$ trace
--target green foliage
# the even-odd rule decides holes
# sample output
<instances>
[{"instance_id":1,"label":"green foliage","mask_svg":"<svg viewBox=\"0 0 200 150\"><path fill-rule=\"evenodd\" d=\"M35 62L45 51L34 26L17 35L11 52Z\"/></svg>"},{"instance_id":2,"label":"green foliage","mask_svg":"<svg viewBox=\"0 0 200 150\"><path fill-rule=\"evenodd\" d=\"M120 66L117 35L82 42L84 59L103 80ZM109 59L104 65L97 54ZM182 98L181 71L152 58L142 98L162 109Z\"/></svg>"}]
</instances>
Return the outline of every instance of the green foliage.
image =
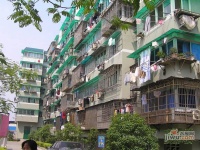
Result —
<instances>
[{"instance_id":1,"label":"green foliage","mask_svg":"<svg viewBox=\"0 0 200 150\"><path fill-rule=\"evenodd\" d=\"M146 124L144 119L137 114L128 114L120 115L120 114L114 117L113 117L111 125L107 132L106 136L107 140L106 145L106 150L134 150L146 150L149 148L152 150L158 150L158 145L157 140L155 136L155 130L151 128Z\"/></svg>"},{"instance_id":2,"label":"green foliage","mask_svg":"<svg viewBox=\"0 0 200 150\"><path fill-rule=\"evenodd\" d=\"M31 24L33 24L40 32L42 29L40 24L42 21L38 13L38 10L34 8L36 2L30 1L26 2L28 1L22 0L18 0L14 1L11 1L13 5L13 12L9 17L9 19L14 20L14 23L19 23L19 27L25 27Z\"/></svg>"},{"instance_id":3,"label":"green foliage","mask_svg":"<svg viewBox=\"0 0 200 150\"><path fill-rule=\"evenodd\" d=\"M128 29L130 26L130 24L125 23L120 20L120 18L119 18L115 16L114 16L112 20L111 19L111 23L116 29L119 28L123 30L128 30Z\"/></svg>"},{"instance_id":4,"label":"green foliage","mask_svg":"<svg viewBox=\"0 0 200 150\"><path fill-rule=\"evenodd\" d=\"M0 147L0 150L6 150L6 148Z\"/></svg>"},{"instance_id":5,"label":"green foliage","mask_svg":"<svg viewBox=\"0 0 200 150\"><path fill-rule=\"evenodd\" d=\"M171 48L170 49L170 54L178 53L178 52L177 48L173 47Z\"/></svg>"},{"instance_id":6,"label":"green foliage","mask_svg":"<svg viewBox=\"0 0 200 150\"><path fill-rule=\"evenodd\" d=\"M47 143L38 141L35 143L37 143L39 147L48 148L52 146L52 144L51 143Z\"/></svg>"},{"instance_id":7,"label":"green foliage","mask_svg":"<svg viewBox=\"0 0 200 150\"><path fill-rule=\"evenodd\" d=\"M28 2L24 0L17 0L13 1L9 0L13 5L13 13L8 18L14 21L14 23L19 23L19 27L25 27L32 24L33 25L40 31L42 31L42 28L40 24L42 23L42 19L40 18L39 13L36 7L36 3L39 1L35 1L29 0ZM64 0L58 0L54 1L48 0L43 0L44 3L47 3L52 5L53 6L47 9L48 14L52 14L53 15L52 20L55 24L61 20L61 15L66 16L70 16L69 12L65 10L73 8L77 8L79 9L83 7L84 9L84 15L85 15L91 12L97 12L97 9L96 0L75 0L73 1L71 6L65 6L65 4ZM140 0L123 0L123 3L133 6L134 10L134 14L132 15L136 15L140 7ZM155 0L144 0L144 2L146 6L149 10L153 10L155 5ZM127 25L129 25L122 22L119 22L119 18L111 21L117 24L117 27L121 28L123 30L127 30Z\"/></svg>"},{"instance_id":8,"label":"green foliage","mask_svg":"<svg viewBox=\"0 0 200 150\"><path fill-rule=\"evenodd\" d=\"M8 141L14 141L14 137L13 133L9 131L8 134L8 138L7 136Z\"/></svg>"},{"instance_id":9,"label":"green foliage","mask_svg":"<svg viewBox=\"0 0 200 150\"><path fill-rule=\"evenodd\" d=\"M85 142L88 146L88 149L91 150L95 150L97 143L97 139L98 133L99 133L97 129L90 129L90 131L87 138Z\"/></svg>"},{"instance_id":10,"label":"green foliage","mask_svg":"<svg viewBox=\"0 0 200 150\"><path fill-rule=\"evenodd\" d=\"M37 75L37 73L33 71L29 70L22 69L19 65L5 57L2 51L3 46L0 43L0 85L1 83L0 91L0 95L4 95L7 92L15 93L17 95L22 85L22 81L20 75L19 77L19 73L23 74L25 79L35 79L35 78ZM14 109L13 101L9 100L10 99L5 99L5 97L0 96L0 110L1 112L8 113L8 111L12 111L13 107Z\"/></svg>"},{"instance_id":11,"label":"green foliage","mask_svg":"<svg viewBox=\"0 0 200 150\"><path fill-rule=\"evenodd\" d=\"M73 124L69 123L68 123L64 125L64 129L62 130L63 134L63 140L66 141L73 141L77 142L81 141L81 136L82 132L80 127L78 126L74 126Z\"/></svg>"},{"instance_id":12,"label":"green foliage","mask_svg":"<svg viewBox=\"0 0 200 150\"><path fill-rule=\"evenodd\" d=\"M59 130L57 130L55 134L56 141L60 141L63 140L63 131Z\"/></svg>"},{"instance_id":13,"label":"green foliage","mask_svg":"<svg viewBox=\"0 0 200 150\"><path fill-rule=\"evenodd\" d=\"M166 54L162 51L158 51L156 55L157 56L160 58L164 58Z\"/></svg>"}]
</instances>

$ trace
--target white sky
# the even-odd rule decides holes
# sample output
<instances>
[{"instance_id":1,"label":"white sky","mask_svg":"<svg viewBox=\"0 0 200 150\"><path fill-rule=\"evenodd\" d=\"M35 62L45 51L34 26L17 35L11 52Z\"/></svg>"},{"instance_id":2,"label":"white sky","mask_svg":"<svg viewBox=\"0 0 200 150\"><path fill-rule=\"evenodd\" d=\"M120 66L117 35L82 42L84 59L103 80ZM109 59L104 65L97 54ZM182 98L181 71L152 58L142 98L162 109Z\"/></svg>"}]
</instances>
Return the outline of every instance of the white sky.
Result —
<instances>
[{"instance_id":1,"label":"white sky","mask_svg":"<svg viewBox=\"0 0 200 150\"><path fill-rule=\"evenodd\" d=\"M12 4L6 0L1 0L0 7L1 12L0 13L0 43L2 43L4 47L3 51L7 58L14 60L12 61L20 62L21 57L22 55L20 51L26 47L40 48L41 49L47 50L51 42L59 32L59 30L65 18L63 16L62 19L59 23L53 23L51 19L52 19L52 16L48 16L46 9L49 7L47 6L51 7L51 5L41 2L37 4L37 7L39 11L39 13L43 21L42 26L42 32L38 31L35 27L31 25L27 27L23 28L19 28L18 24L13 22L12 20L7 20L8 16L12 13L13 9ZM11 94L6 94L6 97L10 99L14 99L15 96ZM66 0L66 6L70 6L72 0ZM10 120L14 120L14 114L12 114L10 118Z\"/></svg>"}]
</instances>

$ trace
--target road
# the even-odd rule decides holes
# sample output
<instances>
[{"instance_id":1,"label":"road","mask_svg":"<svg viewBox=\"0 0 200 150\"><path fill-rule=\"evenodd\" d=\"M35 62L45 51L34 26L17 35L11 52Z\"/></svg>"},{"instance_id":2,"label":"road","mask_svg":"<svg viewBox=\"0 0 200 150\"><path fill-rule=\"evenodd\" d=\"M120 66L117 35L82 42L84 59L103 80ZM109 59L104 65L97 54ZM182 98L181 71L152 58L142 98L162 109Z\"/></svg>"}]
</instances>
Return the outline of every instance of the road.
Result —
<instances>
[{"instance_id":1,"label":"road","mask_svg":"<svg viewBox=\"0 0 200 150\"><path fill-rule=\"evenodd\" d=\"M13 141L15 142L9 141L7 143L7 150L21 150L21 143L24 141L17 142ZM38 150L43 150L40 148L38 148Z\"/></svg>"},{"instance_id":2,"label":"road","mask_svg":"<svg viewBox=\"0 0 200 150\"><path fill-rule=\"evenodd\" d=\"M9 141L7 143L7 150L21 150L21 142L22 144L21 140L20 142L13 141L15 142Z\"/></svg>"}]
</instances>

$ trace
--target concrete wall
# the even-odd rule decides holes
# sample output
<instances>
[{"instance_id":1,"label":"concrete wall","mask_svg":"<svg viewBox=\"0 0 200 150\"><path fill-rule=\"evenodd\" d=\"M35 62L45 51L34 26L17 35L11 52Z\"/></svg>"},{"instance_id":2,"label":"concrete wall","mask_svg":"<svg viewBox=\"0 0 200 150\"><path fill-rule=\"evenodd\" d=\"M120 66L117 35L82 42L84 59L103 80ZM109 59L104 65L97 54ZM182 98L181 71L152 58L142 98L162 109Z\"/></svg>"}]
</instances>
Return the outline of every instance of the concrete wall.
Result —
<instances>
[{"instance_id":1,"label":"concrete wall","mask_svg":"<svg viewBox=\"0 0 200 150\"><path fill-rule=\"evenodd\" d=\"M21 122L17 122L17 125L16 132L17 130L16 134L16 138L19 139L23 139L24 131L24 126L28 126L31 127L31 131L37 130L37 127L40 127L35 123Z\"/></svg>"},{"instance_id":2,"label":"concrete wall","mask_svg":"<svg viewBox=\"0 0 200 150\"><path fill-rule=\"evenodd\" d=\"M35 110L39 110L39 104L29 103L22 102L18 102L17 107L18 109L22 108L20 109L28 109Z\"/></svg>"},{"instance_id":3,"label":"concrete wall","mask_svg":"<svg viewBox=\"0 0 200 150\"><path fill-rule=\"evenodd\" d=\"M32 97L40 98L40 92L38 92L35 94L25 92L21 91L20 90L19 96L23 96Z\"/></svg>"},{"instance_id":4,"label":"concrete wall","mask_svg":"<svg viewBox=\"0 0 200 150\"><path fill-rule=\"evenodd\" d=\"M16 117L16 121L21 122L30 122L37 123L38 121L38 115L30 116L32 115L25 115L17 114Z\"/></svg>"}]
</instances>

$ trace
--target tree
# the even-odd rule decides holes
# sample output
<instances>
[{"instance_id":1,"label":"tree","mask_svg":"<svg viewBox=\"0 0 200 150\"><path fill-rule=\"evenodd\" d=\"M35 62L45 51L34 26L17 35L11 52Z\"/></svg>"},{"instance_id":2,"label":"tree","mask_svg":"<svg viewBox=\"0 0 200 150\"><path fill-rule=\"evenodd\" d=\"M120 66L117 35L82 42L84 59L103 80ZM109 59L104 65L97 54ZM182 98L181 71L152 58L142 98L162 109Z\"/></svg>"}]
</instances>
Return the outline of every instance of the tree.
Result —
<instances>
[{"instance_id":1,"label":"tree","mask_svg":"<svg viewBox=\"0 0 200 150\"><path fill-rule=\"evenodd\" d=\"M113 117L111 125L108 130L106 134L107 141L106 142L106 150L134 150L158 150L158 145L157 140L155 136L155 130L146 124L144 119L137 114L126 114L122 115L118 115Z\"/></svg>"},{"instance_id":2,"label":"tree","mask_svg":"<svg viewBox=\"0 0 200 150\"><path fill-rule=\"evenodd\" d=\"M40 0L8 0L12 3L13 7L13 13L8 18L14 21L14 23L19 23L19 27L25 27L32 24L33 25L40 31L42 31L42 29L41 25L42 19L39 15L39 11L37 10L36 5L39 1ZM47 9L48 14L52 14L53 15L52 20L55 24L61 20L61 15L66 16L70 16L70 13L66 10L73 8L84 8L84 14L87 14L92 11L97 13L97 7L95 7L97 0L73 0L72 5L70 6L66 6L64 0L58 0L54 1L50 0L43 0L44 3L47 3L52 4L52 7ZM136 15L140 7L140 0L121 0L125 3L129 5L132 5L134 9L134 14L132 15ZM144 2L148 9L151 10L153 9L155 4L155 0L144 0ZM121 22L119 18L113 18L113 20L111 20L111 23L117 22ZM121 27L127 27L123 25L125 24L120 23Z\"/></svg>"},{"instance_id":3,"label":"tree","mask_svg":"<svg viewBox=\"0 0 200 150\"><path fill-rule=\"evenodd\" d=\"M19 91L23 83L19 74L23 74L25 79L32 78L34 78L36 75L37 74L33 71L25 69L23 69L16 63L9 59L5 57L2 51L3 46L0 43L0 113L7 113L13 109L14 107L13 101L5 98L5 93L8 92L15 93L16 95L19 94Z\"/></svg>"},{"instance_id":4,"label":"tree","mask_svg":"<svg viewBox=\"0 0 200 150\"><path fill-rule=\"evenodd\" d=\"M81 141L81 137L82 133L81 128L78 126L74 126L73 124L69 123L68 123L64 125L64 129L62 130L63 136L63 140L68 141L72 141L79 142Z\"/></svg>"},{"instance_id":5,"label":"tree","mask_svg":"<svg viewBox=\"0 0 200 150\"><path fill-rule=\"evenodd\" d=\"M97 142L98 130L96 129L90 129L90 131L87 138L85 142L88 146L88 149L91 150L95 150L96 148Z\"/></svg>"}]
</instances>

